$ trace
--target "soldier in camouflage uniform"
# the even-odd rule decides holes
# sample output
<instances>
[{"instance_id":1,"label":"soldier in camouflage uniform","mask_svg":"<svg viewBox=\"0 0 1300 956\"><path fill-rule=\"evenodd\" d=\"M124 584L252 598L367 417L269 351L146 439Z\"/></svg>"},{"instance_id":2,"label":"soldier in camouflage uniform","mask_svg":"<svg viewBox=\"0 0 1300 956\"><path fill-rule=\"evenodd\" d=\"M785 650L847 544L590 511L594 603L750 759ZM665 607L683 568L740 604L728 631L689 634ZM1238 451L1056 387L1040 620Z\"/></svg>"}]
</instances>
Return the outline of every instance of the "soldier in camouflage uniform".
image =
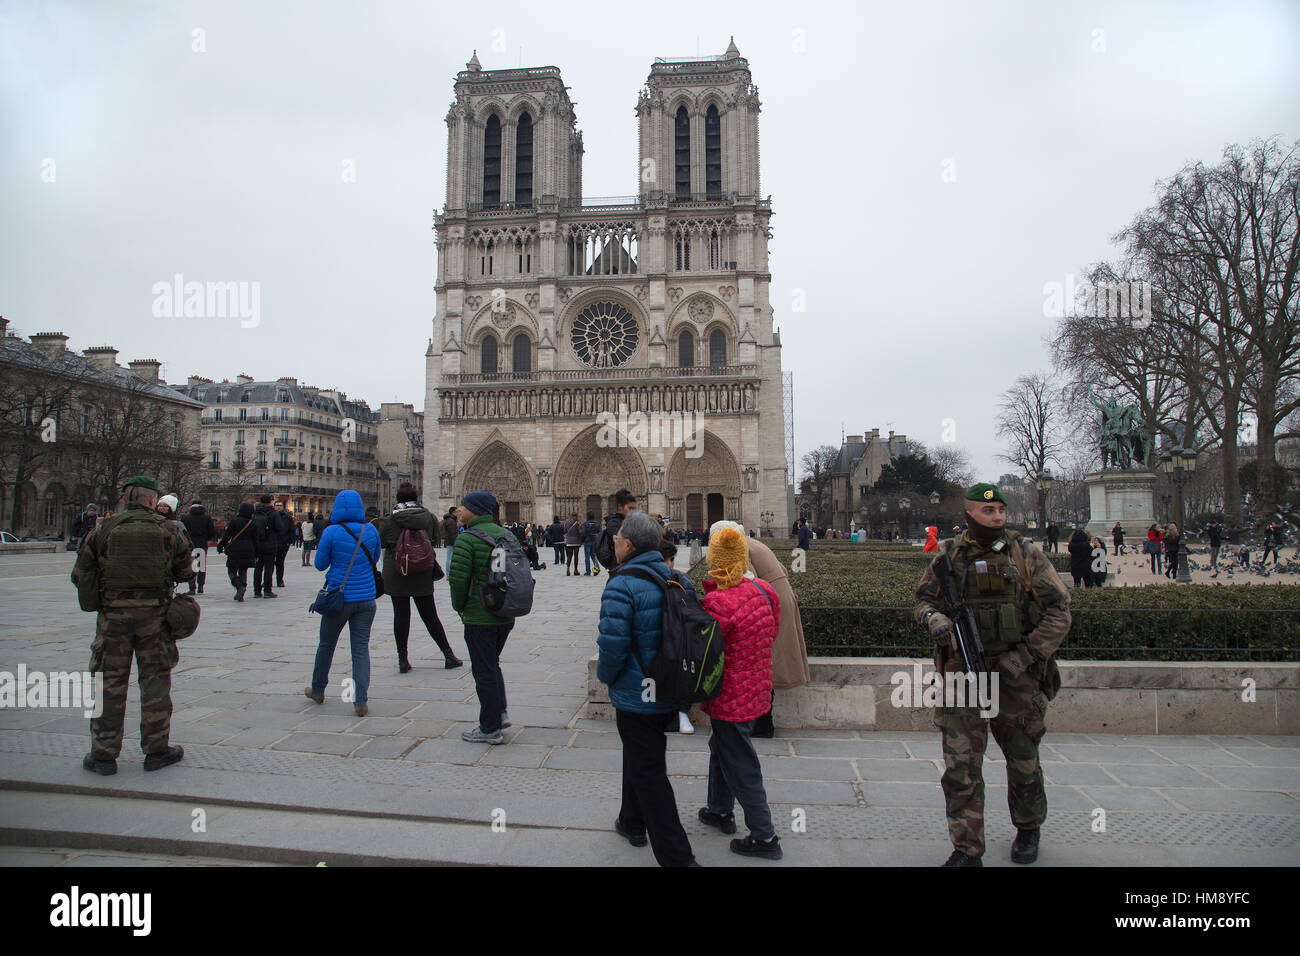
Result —
<instances>
[{"instance_id":1,"label":"soldier in camouflage uniform","mask_svg":"<svg viewBox=\"0 0 1300 956\"><path fill-rule=\"evenodd\" d=\"M995 485L983 483L972 486L965 495L968 529L956 538L944 541L916 591L914 617L934 637L936 673L964 673L948 604L943 598L935 568L945 553L950 557L961 601L973 610L992 674L998 677L999 711L989 722L979 716L979 708L939 707L934 721L941 732L946 771L942 778L950 837L955 849L945 866L981 866L984 848L982 763L991 722L994 737L1006 757L1010 813L1018 832L1012 848L1012 861L1029 864L1037 858L1040 827L1048 811L1037 746L1044 735L1046 702L1059 690L1059 671L1053 657L1070 629L1069 594L1048 558L1035 544L1006 529L1006 502Z\"/></svg>"},{"instance_id":2,"label":"soldier in camouflage uniform","mask_svg":"<svg viewBox=\"0 0 1300 956\"><path fill-rule=\"evenodd\" d=\"M103 674L102 715L91 720L92 750L83 760L83 768L106 776L116 773L121 744L132 657L137 661L141 700L140 734L145 770L158 770L182 760L183 748L168 744L172 709L170 672L180 657L164 617L173 584L193 578L191 543L183 526L154 511L159 491L153 478L135 477L123 485L123 506L110 518L100 521L82 543L72 577L84 609L98 609L96 636L91 651L90 672Z\"/></svg>"}]
</instances>

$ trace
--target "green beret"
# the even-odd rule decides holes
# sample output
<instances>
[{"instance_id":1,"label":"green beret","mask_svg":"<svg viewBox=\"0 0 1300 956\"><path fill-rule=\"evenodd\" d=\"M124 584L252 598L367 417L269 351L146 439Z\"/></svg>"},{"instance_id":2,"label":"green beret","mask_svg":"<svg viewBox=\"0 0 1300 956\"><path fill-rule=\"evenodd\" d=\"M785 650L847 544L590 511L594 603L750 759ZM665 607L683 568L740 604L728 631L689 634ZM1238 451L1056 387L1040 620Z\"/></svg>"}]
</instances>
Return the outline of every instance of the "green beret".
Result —
<instances>
[{"instance_id":1,"label":"green beret","mask_svg":"<svg viewBox=\"0 0 1300 956\"><path fill-rule=\"evenodd\" d=\"M970 501L985 502L997 501L1007 506L1006 500L1002 495L997 486L991 483L978 483L971 486L965 493L965 499Z\"/></svg>"},{"instance_id":2,"label":"green beret","mask_svg":"<svg viewBox=\"0 0 1300 956\"><path fill-rule=\"evenodd\" d=\"M139 486L157 492L158 486L155 479L143 476L136 476L123 483L122 490L132 486Z\"/></svg>"}]
</instances>

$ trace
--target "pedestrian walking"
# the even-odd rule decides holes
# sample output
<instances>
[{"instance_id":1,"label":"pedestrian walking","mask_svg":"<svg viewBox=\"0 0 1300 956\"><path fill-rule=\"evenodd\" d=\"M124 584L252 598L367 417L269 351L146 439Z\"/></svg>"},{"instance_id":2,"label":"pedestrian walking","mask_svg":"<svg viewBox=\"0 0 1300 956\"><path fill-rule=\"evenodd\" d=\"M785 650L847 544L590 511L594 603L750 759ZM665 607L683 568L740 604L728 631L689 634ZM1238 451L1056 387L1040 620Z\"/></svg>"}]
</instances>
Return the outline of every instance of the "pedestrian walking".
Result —
<instances>
[{"instance_id":1,"label":"pedestrian walking","mask_svg":"<svg viewBox=\"0 0 1300 956\"><path fill-rule=\"evenodd\" d=\"M565 543L567 553L566 576L577 575L577 556L582 544L582 525L579 521L577 512L573 512L564 527Z\"/></svg>"},{"instance_id":2,"label":"pedestrian walking","mask_svg":"<svg viewBox=\"0 0 1300 956\"><path fill-rule=\"evenodd\" d=\"M91 750L83 759L83 769L103 775L115 775L122 744L129 680L134 657L140 691L140 740L146 771L156 771L182 760L184 749L169 743L172 706L170 675L179 658L169 614L174 584L193 578L191 542L183 526L156 512L158 492L156 480L138 475L125 483L118 513L97 523L82 543L72 575L83 610L98 610L89 671L102 677L101 714L91 719ZM195 605L188 596L175 600Z\"/></svg>"},{"instance_id":3,"label":"pedestrian walking","mask_svg":"<svg viewBox=\"0 0 1300 956\"><path fill-rule=\"evenodd\" d=\"M677 708L645 695L646 672L658 655L662 641L663 587L624 570L640 568L667 581L670 572L658 549L662 532L651 516L635 511L624 519L614 540L615 556L620 572L609 575L602 595L599 625L597 679L607 685L622 749L622 799L614 830L636 848L649 843L660 866L683 867L695 865L693 852L677 811L675 795L667 773L664 722Z\"/></svg>"},{"instance_id":4,"label":"pedestrian walking","mask_svg":"<svg viewBox=\"0 0 1300 956\"><path fill-rule=\"evenodd\" d=\"M368 691L370 677L369 639L376 611L374 571L381 546L377 529L364 520L365 514L360 493L346 488L336 495L329 526L319 540L314 565L317 570L326 571L326 588L342 588L344 604L338 612L321 614L318 644L310 686L305 689L305 695L320 705L323 701L336 646L344 625L349 628L355 715L364 717L368 712Z\"/></svg>"},{"instance_id":5,"label":"pedestrian walking","mask_svg":"<svg viewBox=\"0 0 1300 956\"><path fill-rule=\"evenodd\" d=\"M1112 538L1115 556L1119 556L1123 553L1124 543L1124 532L1121 524L1117 521L1112 530Z\"/></svg>"},{"instance_id":6,"label":"pedestrian walking","mask_svg":"<svg viewBox=\"0 0 1300 956\"><path fill-rule=\"evenodd\" d=\"M1092 543L1084 530L1079 528L1072 533L1067 544L1067 548L1070 558L1070 571L1075 587L1091 587L1093 583L1090 569L1092 562Z\"/></svg>"},{"instance_id":7,"label":"pedestrian walking","mask_svg":"<svg viewBox=\"0 0 1300 956\"><path fill-rule=\"evenodd\" d=\"M566 564L566 551L564 526L558 516L553 516L553 520L547 530L548 541L554 550L553 565L558 567Z\"/></svg>"},{"instance_id":8,"label":"pedestrian walking","mask_svg":"<svg viewBox=\"0 0 1300 956\"><path fill-rule=\"evenodd\" d=\"M1212 577L1218 577L1218 558L1222 543L1222 530L1216 521L1211 520L1208 525L1206 531L1210 552L1210 565L1212 572Z\"/></svg>"},{"instance_id":9,"label":"pedestrian walking","mask_svg":"<svg viewBox=\"0 0 1300 956\"><path fill-rule=\"evenodd\" d=\"M1161 574L1162 535L1157 525L1152 523L1147 532L1147 540L1144 546L1145 553L1150 556L1152 574Z\"/></svg>"},{"instance_id":10,"label":"pedestrian walking","mask_svg":"<svg viewBox=\"0 0 1300 956\"><path fill-rule=\"evenodd\" d=\"M600 569L600 562L594 560L596 543L601 534L600 525L595 519L595 512L587 511L587 520L583 523L580 533L580 539L582 544L585 567L584 576L591 576L594 562L598 574Z\"/></svg>"},{"instance_id":11,"label":"pedestrian walking","mask_svg":"<svg viewBox=\"0 0 1300 956\"><path fill-rule=\"evenodd\" d=\"M771 585L755 577L749 569L748 543L743 532L732 527L711 532L706 558L709 570L704 582L703 608L717 621L722 632L725 664L720 694L700 706L710 717L710 752L707 805L698 812L699 820L728 834L736 832L734 805L739 801L749 833L744 838L731 840L730 849L740 855L779 861L783 855L763 785L761 765L751 739L754 720L769 710L772 690L772 647L779 629L780 601Z\"/></svg>"},{"instance_id":12,"label":"pedestrian walking","mask_svg":"<svg viewBox=\"0 0 1300 956\"><path fill-rule=\"evenodd\" d=\"M418 490L408 482L403 482L396 494L396 505L391 514L380 519L378 528L383 554L383 577L385 593L390 597L393 608L394 632L400 674L412 670L409 659L408 646L412 601L430 636L443 654L445 669L459 668L462 664L452 649L436 608L433 594L434 582L445 574L435 559L440 540L439 521L418 502ZM408 551L422 542L402 542L403 536L420 536L426 541L431 565L426 569L410 570Z\"/></svg>"},{"instance_id":13,"label":"pedestrian walking","mask_svg":"<svg viewBox=\"0 0 1300 956\"><path fill-rule=\"evenodd\" d=\"M461 617L479 704L478 725L473 729L462 733L462 739L472 742L495 744L505 743L501 730L510 726L504 677L500 664L500 656L515 620L497 616L487 609L482 600L482 588L490 575L493 546L472 532L481 532L495 540L507 533L491 519L498 505L494 496L488 490L479 490L463 496L456 514L464 531L457 537L448 571L452 607Z\"/></svg>"},{"instance_id":14,"label":"pedestrian walking","mask_svg":"<svg viewBox=\"0 0 1300 956\"><path fill-rule=\"evenodd\" d=\"M285 585L284 576L285 561L287 554L294 541L295 529L295 523L292 514L287 511L285 503L282 499L277 499L272 503L273 511L271 518L272 528L275 534L277 547L274 566L275 572L276 586L282 589ZM268 593L268 597L274 596Z\"/></svg>"},{"instance_id":15,"label":"pedestrian walking","mask_svg":"<svg viewBox=\"0 0 1300 956\"><path fill-rule=\"evenodd\" d=\"M626 515L637 509L637 499L628 489L624 488L616 492L614 497L615 511L605 518L605 527L599 535L595 548L595 555L599 566L613 570L616 558L613 545L613 539Z\"/></svg>"},{"instance_id":16,"label":"pedestrian walking","mask_svg":"<svg viewBox=\"0 0 1300 956\"><path fill-rule=\"evenodd\" d=\"M301 527L302 543L303 547L302 562L303 567L308 566L311 554L315 547L317 538L315 528L315 515L309 512Z\"/></svg>"},{"instance_id":17,"label":"pedestrian walking","mask_svg":"<svg viewBox=\"0 0 1300 956\"><path fill-rule=\"evenodd\" d=\"M1164 529L1162 541L1165 553L1165 576L1175 580L1178 572L1179 553L1181 545L1181 534L1176 523L1170 522Z\"/></svg>"},{"instance_id":18,"label":"pedestrian walking","mask_svg":"<svg viewBox=\"0 0 1300 956\"><path fill-rule=\"evenodd\" d=\"M454 543L460 531L460 524L454 508L450 508L447 513L442 519L441 524L442 540L445 551L444 563L449 570L450 567Z\"/></svg>"},{"instance_id":19,"label":"pedestrian walking","mask_svg":"<svg viewBox=\"0 0 1300 956\"><path fill-rule=\"evenodd\" d=\"M199 557L199 567L194 577L189 581L189 593L194 594L197 583L197 594L203 594L206 578L207 552L211 541L217 538L215 523L207 513L201 501L195 501L190 505L188 513L181 520L190 538L194 556Z\"/></svg>"},{"instance_id":20,"label":"pedestrian walking","mask_svg":"<svg viewBox=\"0 0 1300 956\"><path fill-rule=\"evenodd\" d=\"M217 554L226 553L228 576L235 591L234 600L238 602L244 601L248 583L247 578L248 568L255 566L261 543L261 537L267 533L263 526L255 521L254 506L251 502L244 502L239 506L238 515L227 523L222 537L217 546Z\"/></svg>"},{"instance_id":21,"label":"pedestrian walking","mask_svg":"<svg viewBox=\"0 0 1300 956\"><path fill-rule=\"evenodd\" d=\"M273 598L278 597L272 589L277 553L279 545L273 517L272 496L264 493L254 508L253 521L259 526L260 534L257 540L257 552L253 578L254 598Z\"/></svg>"}]
</instances>

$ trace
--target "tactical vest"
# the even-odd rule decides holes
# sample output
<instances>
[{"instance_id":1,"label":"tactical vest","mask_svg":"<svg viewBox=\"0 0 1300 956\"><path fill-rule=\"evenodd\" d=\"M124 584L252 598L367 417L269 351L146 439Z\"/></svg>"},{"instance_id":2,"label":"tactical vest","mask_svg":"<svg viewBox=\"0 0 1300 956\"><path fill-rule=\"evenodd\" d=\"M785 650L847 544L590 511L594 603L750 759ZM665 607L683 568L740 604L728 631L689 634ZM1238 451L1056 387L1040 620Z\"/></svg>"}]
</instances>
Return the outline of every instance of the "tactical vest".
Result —
<instances>
[{"instance_id":1,"label":"tactical vest","mask_svg":"<svg viewBox=\"0 0 1300 956\"><path fill-rule=\"evenodd\" d=\"M983 647L988 654L1000 654L1022 641L1041 619L1041 612L1026 581L1022 577L1023 554L1015 532L1009 532L1000 540L1004 545L1000 550L984 549L973 541L960 546L955 541L949 553L963 602L972 609Z\"/></svg>"},{"instance_id":2,"label":"tactical vest","mask_svg":"<svg viewBox=\"0 0 1300 956\"><path fill-rule=\"evenodd\" d=\"M108 520L107 527L101 527L99 556L102 569L102 587L105 592L131 592L122 596L138 599L155 598L160 601L167 597L172 582L171 569L172 559L170 539L166 531L166 518L148 509L137 508L128 510Z\"/></svg>"}]
</instances>

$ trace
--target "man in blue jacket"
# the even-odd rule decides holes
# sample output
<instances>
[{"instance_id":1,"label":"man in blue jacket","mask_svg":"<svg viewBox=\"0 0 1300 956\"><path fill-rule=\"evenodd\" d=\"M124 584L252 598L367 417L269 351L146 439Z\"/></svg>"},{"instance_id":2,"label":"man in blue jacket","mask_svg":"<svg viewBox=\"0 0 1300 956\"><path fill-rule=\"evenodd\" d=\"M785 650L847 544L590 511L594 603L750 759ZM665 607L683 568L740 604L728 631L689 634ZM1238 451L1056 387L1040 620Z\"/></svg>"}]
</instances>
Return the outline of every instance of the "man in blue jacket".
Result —
<instances>
[{"instance_id":1,"label":"man in blue jacket","mask_svg":"<svg viewBox=\"0 0 1300 956\"><path fill-rule=\"evenodd\" d=\"M811 532L808 527L806 519L801 519L797 527L798 547L805 551L809 550L811 542Z\"/></svg>"},{"instance_id":2,"label":"man in blue jacket","mask_svg":"<svg viewBox=\"0 0 1300 956\"><path fill-rule=\"evenodd\" d=\"M666 766L665 717L677 708L654 700L653 686L647 683L641 665L650 668L662 641L662 587L625 571L629 568L644 568L667 580L671 574L658 549L662 531L650 515L630 511L613 538L619 573L611 574L602 595L599 628L597 678L608 686L623 750L622 804L614 829L634 846L644 846L648 838L660 866L696 866L690 844L681 823Z\"/></svg>"}]
</instances>

